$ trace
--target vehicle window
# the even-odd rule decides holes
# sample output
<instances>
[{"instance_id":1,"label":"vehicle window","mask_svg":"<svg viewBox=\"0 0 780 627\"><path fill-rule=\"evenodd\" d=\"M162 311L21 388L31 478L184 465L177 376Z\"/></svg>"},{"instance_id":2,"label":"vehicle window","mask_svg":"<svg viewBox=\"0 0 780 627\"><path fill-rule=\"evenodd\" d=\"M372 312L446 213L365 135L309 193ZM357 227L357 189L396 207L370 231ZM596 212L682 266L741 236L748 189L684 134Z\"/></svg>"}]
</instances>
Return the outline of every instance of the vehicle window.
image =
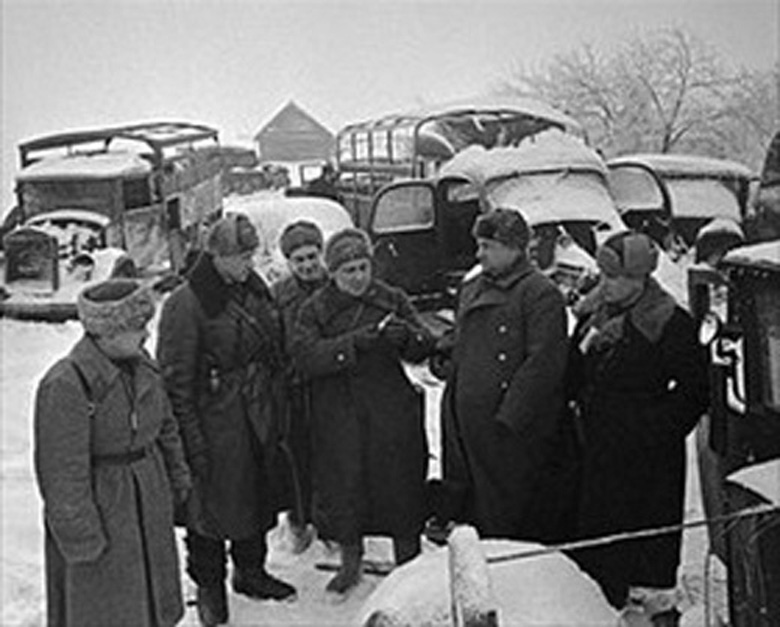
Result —
<instances>
[{"instance_id":1,"label":"vehicle window","mask_svg":"<svg viewBox=\"0 0 780 627\"><path fill-rule=\"evenodd\" d=\"M621 213L634 210L660 210L663 206L663 195L657 183L650 173L640 167L623 166L610 169L608 178L610 189L618 209Z\"/></svg>"},{"instance_id":2,"label":"vehicle window","mask_svg":"<svg viewBox=\"0 0 780 627\"><path fill-rule=\"evenodd\" d=\"M402 186L391 189L379 198L375 210L373 225L373 230L377 233L408 230L415 230L432 226L434 215L434 202L432 190L428 187L416 186Z\"/></svg>"},{"instance_id":3,"label":"vehicle window","mask_svg":"<svg viewBox=\"0 0 780 627\"><path fill-rule=\"evenodd\" d=\"M699 217L715 218L716 217L727 218L740 222L742 218L737 196L727 185L717 179L675 178L670 178L665 181L670 194L672 213L674 217L688 218Z\"/></svg>"},{"instance_id":4,"label":"vehicle window","mask_svg":"<svg viewBox=\"0 0 780 627\"><path fill-rule=\"evenodd\" d=\"M122 182L123 197L125 210L127 210L150 206L152 203L150 187L147 178L143 177L144 178L127 179Z\"/></svg>"},{"instance_id":5,"label":"vehicle window","mask_svg":"<svg viewBox=\"0 0 780 627\"><path fill-rule=\"evenodd\" d=\"M114 205L113 182L102 180L86 180L66 181L26 181L21 184L22 205L25 215L29 218L43 212L59 209L79 209L92 210L111 216Z\"/></svg>"}]
</instances>

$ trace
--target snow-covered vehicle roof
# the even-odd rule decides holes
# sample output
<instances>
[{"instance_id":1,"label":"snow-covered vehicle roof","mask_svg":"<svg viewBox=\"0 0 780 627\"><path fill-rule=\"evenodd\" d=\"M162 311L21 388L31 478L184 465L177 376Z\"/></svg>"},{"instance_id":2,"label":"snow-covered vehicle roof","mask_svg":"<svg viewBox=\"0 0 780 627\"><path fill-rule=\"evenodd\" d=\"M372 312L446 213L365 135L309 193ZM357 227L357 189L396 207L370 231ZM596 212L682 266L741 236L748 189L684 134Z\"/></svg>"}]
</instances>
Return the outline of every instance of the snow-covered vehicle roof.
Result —
<instances>
[{"instance_id":1,"label":"snow-covered vehicle roof","mask_svg":"<svg viewBox=\"0 0 780 627\"><path fill-rule=\"evenodd\" d=\"M82 178L105 179L131 176L135 175L142 176L151 172L152 166L148 161L137 154L126 152L109 152L92 154L78 154L41 160L32 164L20 172L16 178L18 182L60 179L71 179Z\"/></svg>"},{"instance_id":2,"label":"snow-covered vehicle roof","mask_svg":"<svg viewBox=\"0 0 780 627\"><path fill-rule=\"evenodd\" d=\"M618 214L607 185L607 169L600 156L575 136L555 130L548 130L525 140L516 147L486 149L481 146L469 146L441 167L439 178L464 178L483 188L491 205L518 209L532 225L548 222L585 221L608 224L616 228L625 228Z\"/></svg>"},{"instance_id":3,"label":"snow-covered vehicle roof","mask_svg":"<svg viewBox=\"0 0 780 627\"><path fill-rule=\"evenodd\" d=\"M756 178L756 174L746 166L736 161L693 155L646 153L624 155L609 160L607 165L639 165L653 170L662 176L687 177L730 178Z\"/></svg>"},{"instance_id":4,"label":"snow-covered vehicle roof","mask_svg":"<svg viewBox=\"0 0 780 627\"><path fill-rule=\"evenodd\" d=\"M748 265L754 267L762 267L776 271L780 271L780 240L766 242L739 247L731 250L727 254L723 259L723 263L735 265Z\"/></svg>"}]
</instances>

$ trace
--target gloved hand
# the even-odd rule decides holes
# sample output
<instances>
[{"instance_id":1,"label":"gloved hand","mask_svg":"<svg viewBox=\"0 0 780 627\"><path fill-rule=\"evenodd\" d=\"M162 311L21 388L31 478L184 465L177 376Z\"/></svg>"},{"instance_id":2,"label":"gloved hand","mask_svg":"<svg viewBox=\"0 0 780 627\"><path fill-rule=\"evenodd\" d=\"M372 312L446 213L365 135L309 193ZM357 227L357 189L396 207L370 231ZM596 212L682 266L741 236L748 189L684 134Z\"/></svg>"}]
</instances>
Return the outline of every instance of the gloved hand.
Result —
<instances>
[{"instance_id":1,"label":"gloved hand","mask_svg":"<svg viewBox=\"0 0 780 627\"><path fill-rule=\"evenodd\" d=\"M205 481L209 478L211 471L211 463L207 452L203 451L193 456L188 460L191 472L197 479Z\"/></svg>"},{"instance_id":2,"label":"gloved hand","mask_svg":"<svg viewBox=\"0 0 780 627\"><path fill-rule=\"evenodd\" d=\"M379 338L379 334L378 330L372 327L367 326L355 330L352 335L355 347L359 351L367 351L374 348Z\"/></svg>"},{"instance_id":3,"label":"gloved hand","mask_svg":"<svg viewBox=\"0 0 780 627\"><path fill-rule=\"evenodd\" d=\"M393 318L384 326L380 333L383 338L394 347L399 350L403 349L408 341L410 334L410 330L408 324L401 319Z\"/></svg>"}]
</instances>

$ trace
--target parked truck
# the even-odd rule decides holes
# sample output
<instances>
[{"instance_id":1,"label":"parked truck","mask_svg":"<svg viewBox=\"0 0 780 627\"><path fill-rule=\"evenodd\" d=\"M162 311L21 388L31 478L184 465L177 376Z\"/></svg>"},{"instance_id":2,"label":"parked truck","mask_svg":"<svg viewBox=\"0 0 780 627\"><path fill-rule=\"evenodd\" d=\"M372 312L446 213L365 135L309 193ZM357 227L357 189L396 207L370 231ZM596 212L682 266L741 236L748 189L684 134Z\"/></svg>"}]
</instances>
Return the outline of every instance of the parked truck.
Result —
<instances>
[{"instance_id":1,"label":"parked truck","mask_svg":"<svg viewBox=\"0 0 780 627\"><path fill-rule=\"evenodd\" d=\"M23 317L68 317L75 314L75 295L87 282L103 279L118 257L125 257L140 276L152 276L180 270L188 246L197 245L205 224L221 212L220 163L213 158L213 147L218 144L218 131L205 125L183 122L151 122L49 135L24 142L19 146L20 170L15 180L17 203L15 211L16 227L4 236L5 267L4 288L6 298L0 303L1 313Z\"/></svg>"}]
</instances>

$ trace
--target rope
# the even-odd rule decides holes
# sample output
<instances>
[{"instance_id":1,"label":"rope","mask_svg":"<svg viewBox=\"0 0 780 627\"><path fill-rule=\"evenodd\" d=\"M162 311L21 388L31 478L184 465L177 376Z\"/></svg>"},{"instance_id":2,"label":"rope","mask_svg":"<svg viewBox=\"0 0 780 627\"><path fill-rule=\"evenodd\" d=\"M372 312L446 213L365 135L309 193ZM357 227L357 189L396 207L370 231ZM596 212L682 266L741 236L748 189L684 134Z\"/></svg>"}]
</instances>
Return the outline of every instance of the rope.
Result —
<instances>
[{"instance_id":1,"label":"rope","mask_svg":"<svg viewBox=\"0 0 780 627\"><path fill-rule=\"evenodd\" d=\"M697 519L678 524L643 530L627 532L623 532L595 538L553 545L509 554L487 557L488 564L493 564L547 555L561 551L589 548L630 540L653 537L677 532L687 529L699 527L718 522L727 522L758 515L780 512L780 506L772 505L761 505L729 514L722 515L709 518Z\"/></svg>"}]
</instances>

